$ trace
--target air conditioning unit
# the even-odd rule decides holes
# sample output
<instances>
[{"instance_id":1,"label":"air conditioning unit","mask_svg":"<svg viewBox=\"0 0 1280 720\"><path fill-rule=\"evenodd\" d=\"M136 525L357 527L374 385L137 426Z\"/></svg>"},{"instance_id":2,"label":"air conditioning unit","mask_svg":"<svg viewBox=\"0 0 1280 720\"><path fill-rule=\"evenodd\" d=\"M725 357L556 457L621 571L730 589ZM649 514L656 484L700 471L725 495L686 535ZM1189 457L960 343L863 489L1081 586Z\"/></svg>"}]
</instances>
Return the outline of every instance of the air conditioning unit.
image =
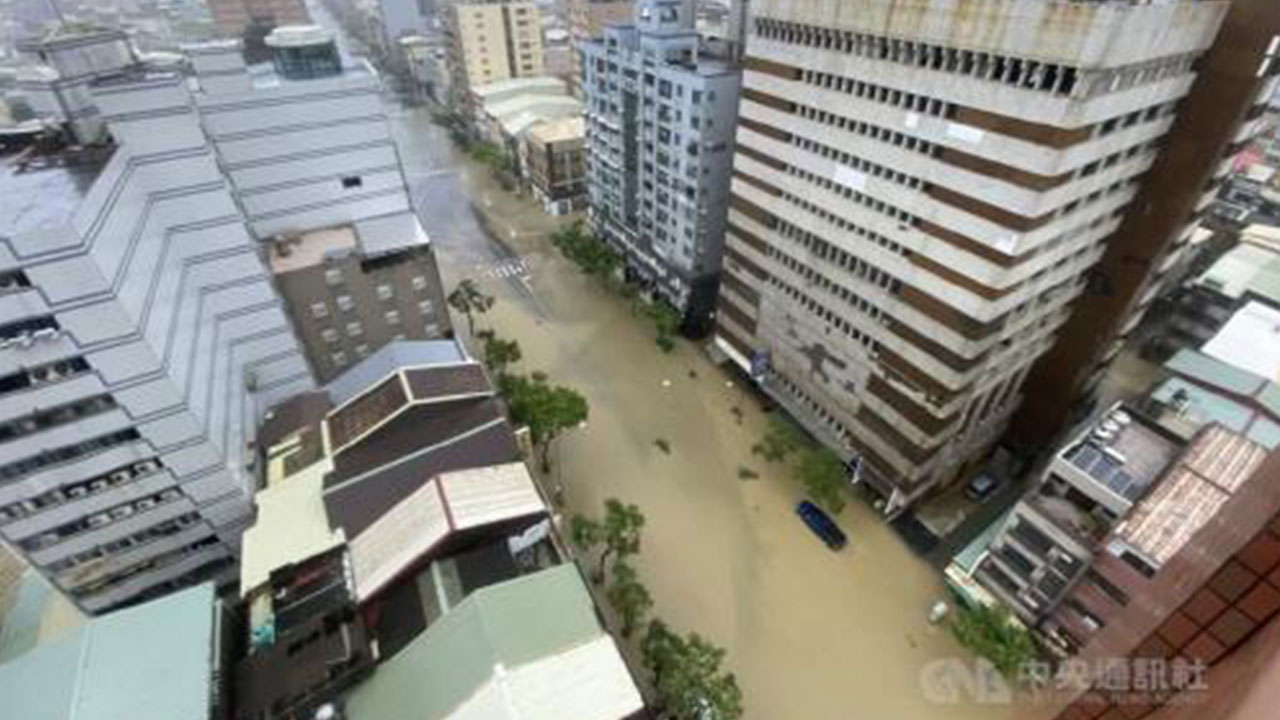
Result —
<instances>
[{"instance_id":1,"label":"air conditioning unit","mask_svg":"<svg viewBox=\"0 0 1280 720\"><path fill-rule=\"evenodd\" d=\"M135 465L135 470L139 473L148 473L153 472L159 469L159 464L153 460L145 460Z\"/></svg>"},{"instance_id":2,"label":"air conditioning unit","mask_svg":"<svg viewBox=\"0 0 1280 720\"><path fill-rule=\"evenodd\" d=\"M182 494L176 489L172 489L165 490L160 496L160 500L166 502L178 499Z\"/></svg>"},{"instance_id":3,"label":"air conditioning unit","mask_svg":"<svg viewBox=\"0 0 1280 720\"><path fill-rule=\"evenodd\" d=\"M88 494L88 488L82 485L80 486L73 487L67 490L67 497L72 499L84 497Z\"/></svg>"},{"instance_id":4,"label":"air conditioning unit","mask_svg":"<svg viewBox=\"0 0 1280 720\"><path fill-rule=\"evenodd\" d=\"M157 502L154 498L147 498L139 501L136 505L136 509L139 511L144 511L156 506Z\"/></svg>"},{"instance_id":5,"label":"air conditioning unit","mask_svg":"<svg viewBox=\"0 0 1280 720\"><path fill-rule=\"evenodd\" d=\"M22 333L12 339L13 342L22 348L30 348L34 342L34 339L30 333Z\"/></svg>"},{"instance_id":6,"label":"air conditioning unit","mask_svg":"<svg viewBox=\"0 0 1280 720\"><path fill-rule=\"evenodd\" d=\"M108 480L104 479L97 479L92 481L89 487L91 491L96 493L106 489L108 486Z\"/></svg>"},{"instance_id":7,"label":"air conditioning unit","mask_svg":"<svg viewBox=\"0 0 1280 720\"><path fill-rule=\"evenodd\" d=\"M31 370L29 374L31 379L36 382L48 382L51 378L51 370L45 366Z\"/></svg>"},{"instance_id":8,"label":"air conditioning unit","mask_svg":"<svg viewBox=\"0 0 1280 720\"><path fill-rule=\"evenodd\" d=\"M110 516L106 513L99 513L89 517L86 522L89 528L95 528L105 525L110 522Z\"/></svg>"},{"instance_id":9,"label":"air conditioning unit","mask_svg":"<svg viewBox=\"0 0 1280 720\"><path fill-rule=\"evenodd\" d=\"M134 508L131 506L121 506L111 510L110 514L113 519L122 519L131 516L134 512Z\"/></svg>"},{"instance_id":10,"label":"air conditioning unit","mask_svg":"<svg viewBox=\"0 0 1280 720\"><path fill-rule=\"evenodd\" d=\"M60 331L54 328L43 328L36 331L31 336L36 340L46 341L49 340L53 340L59 337Z\"/></svg>"},{"instance_id":11,"label":"air conditioning unit","mask_svg":"<svg viewBox=\"0 0 1280 720\"><path fill-rule=\"evenodd\" d=\"M129 481L132 477L131 471L127 470L117 470L110 475L110 482L113 484L123 483Z\"/></svg>"},{"instance_id":12,"label":"air conditioning unit","mask_svg":"<svg viewBox=\"0 0 1280 720\"><path fill-rule=\"evenodd\" d=\"M0 290L12 289L18 286L17 278L12 275L6 275L4 276L0 276Z\"/></svg>"},{"instance_id":13,"label":"air conditioning unit","mask_svg":"<svg viewBox=\"0 0 1280 720\"><path fill-rule=\"evenodd\" d=\"M70 364L66 362L57 362L52 367L52 371L63 377L69 376L73 371L73 370Z\"/></svg>"}]
</instances>

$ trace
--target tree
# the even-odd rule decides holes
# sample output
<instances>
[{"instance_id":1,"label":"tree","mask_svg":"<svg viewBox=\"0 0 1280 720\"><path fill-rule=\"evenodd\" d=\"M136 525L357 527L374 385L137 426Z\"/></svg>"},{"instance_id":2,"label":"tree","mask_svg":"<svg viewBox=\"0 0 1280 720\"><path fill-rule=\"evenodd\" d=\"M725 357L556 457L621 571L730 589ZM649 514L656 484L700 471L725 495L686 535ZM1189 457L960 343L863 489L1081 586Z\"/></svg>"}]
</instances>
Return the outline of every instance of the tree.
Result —
<instances>
[{"instance_id":1,"label":"tree","mask_svg":"<svg viewBox=\"0 0 1280 720\"><path fill-rule=\"evenodd\" d=\"M622 257L603 242L583 231L583 223L579 220L552 233L551 242L556 247L585 274L596 277L607 287L622 262Z\"/></svg>"},{"instance_id":2,"label":"tree","mask_svg":"<svg viewBox=\"0 0 1280 720\"><path fill-rule=\"evenodd\" d=\"M795 472L809 494L822 506L834 515L838 515L843 509L845 505L842 494L846 478L845 467L839 456L826 447L815 447L803 452L796 467Z\"/></svg>"},{"instance_id":3,"label":"tree","mask_svg":"<svg viewBox=\"0 0 1280 720\"><path fill-rule=\"evenodd\" d=\"M680 314L669 304L663 300L658 300L649 307L649 316L653 321L657 335L655 341L658 346L665 352L669 352L674 349L675 345L672 338L678 332L681 320Z\"/></svg>"},{"instance_id":4,"label":"tree","mask_svg":"<svg viewBox=\"0 0 1280 720\"><path fill-rule=\"evenodd\" d=\"M1036 658L1035 646L1027 629L1014 619L1008 608L1002 605L990 606L979 603L961 610L953 616L950 625L953 634L961 644L990 661L997 670L1007 678L1017 677L1020 670Z\"/></svg>"},{"instance_id":5,"label":"tree","mask_svg":"<svg viewBox=\"0 0 1280 720\"><path fill-rule=\"evenodd\" d=\"M570 536L574 546L587 553L602 545L603 549L591 578L595 584L603 583L607 573L609 557L614 557L616 566L640 551L641 531L645 523L645 517L636 504L625 504L612 497L604 502L604 516L601 521L575 514L570 520Z\"/></svg>"},{"instance_id":6,"label":"tree","mask_svg":"<svg viewBox=\"0 0 1280 720\"><path fill-rule=\"evenodd\" d=\"M484 343L483 347L484 363L487 369L494 375L500 377L505 375L508 367L520 361L522 357L521 349L517 341L500 339L492 330L482 330L476 334Z\"/></svg>"},{"instance_id":7,"label":"tree","mask_svg":"<svg viewBox=\"0 0 1280 720\"><path fill-rule=\"evenodd\" d=\"M619 560L613 567L613 582L606 593L609 603L621 621L620 632L624 638L629 638L643 618L652 607L653 601L649 591L640 583L636 571L626 562Z\"/></svg>"},{"instance_id":8,"label":"tree","mask_svg":"<svg viewBox=\"0 0 1280 720\"><path fill-rule=\"evenodd\" d=\"M587 419L589 410L586 398L568 387L550 385L545 374L536 373L531 376L504 375L498 378L499 393L505 398L512 423L528 426L532 441L539 454L542 470L547 473L550 469L549 450L551 443L567 429L578 425Z\"/></svg>"},{"instance_id":9,"label":"tree","mask_svg":"<svg viewBox=\"0 0 1280 720\"><path fill-rule=\"evenodd\" d=\"M733 673L723 673L720 667L726 653L694 632L685 638L671 632L661 620L652 620L641 644L643 662L652 674L658 709L679 720L735 720L742 715L742 694Z\"/></svg>"},{"instance_id":10,"label":"tree","mask_svg":"<svg viewBox=\"0 0 1280 720\"><path fill-rule=\"evenodd\" d=\"M784 460L794 452L804 448L808 444L807 439L799 428L791 422L776 415L771 415L766 433L760 442L753 445L752 452L763 457L767 461L772 462Z\"/></svg>"},{"instance_id":11,"label":"tree","mask_svg":"<svg viewBox=\"0 0 1280 720\"><path fill-rule=\"evenodd\" d=\"M447 298L450 307L466 316L468 323L469 333L474 336L475 334L474 314L486 312L493 307L495 301L493 297L483 293L473 279L468 278L461 280Z\"/></svg>"},{"instance_id":12,"label":"tree","mask_svg":"<svg viewBox=\"0 0 1280 720\"><path fill-rule=\"evenodd\" d=\"M576 514L571 517L570 524L570 537L572 544L582 552L589 552L599 545L603 539L603 526L598 522L581 514Z\"/></svg>"}]
</instances>

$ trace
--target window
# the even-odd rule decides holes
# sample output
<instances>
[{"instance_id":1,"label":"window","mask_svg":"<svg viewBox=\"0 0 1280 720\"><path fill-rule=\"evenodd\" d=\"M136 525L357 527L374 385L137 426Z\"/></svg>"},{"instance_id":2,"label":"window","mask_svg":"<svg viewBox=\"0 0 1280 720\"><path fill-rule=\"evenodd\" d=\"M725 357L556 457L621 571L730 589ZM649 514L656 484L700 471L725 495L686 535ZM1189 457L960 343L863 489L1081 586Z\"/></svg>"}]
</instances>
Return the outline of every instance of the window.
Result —
<instances>
[{"instance_id":1,"label":"window","mask_svg":"<svg viewBox=\"0 0 1280 720\"><path fill-rule=\"evenodd\" d=\"M362 187L362 178L359 176L345 176L341 178L342 187L345 189L353 189Z\"/></svg>"},{"instance_id":2,"label":"window","mask_svg":"<svg viewBox=\"0 0 1280 720\"><path fill-rule=\"evenodd\" d=\"M366 343L362 343L355 348L356 354L361 358L365 357L369 354L370 350L370 345Z\"/></svg>"},{"instance_id":3,"label":"window","mask_svg":"<svg viewBox=\"0 0 1280 720\"><path fill-rule=\"evenodd\" d=\"M434 323L429 323L424 326L424 332L430 337L440 337L440 329L438 324Z\"/></svg>"},{"instance_id":4,"label":"window","mask_svg":"<svg viewBox=\"0 0 1280 720\"><path fill-rule=\"evenodd\" d=\"M386 322L390 325L399 325L401 321L399 311L397 310L389 310L384 315Z\"/></svg>"},{"instance_id":5,"label":"window","mask_svg":"<svg viewBox=\"0 0 1280 720\"><path fill-rule=\"evenodd\" d=\"M323 302L311 303L310 309L313 318L325 318L329 313L327 305Z\"/></svg>"},{"instance_id":6,"label":"window","mask_svg":"<svg viewBox=\"0 0 1280 720\"><path fill-rule=\"evenodd\" d=\"M356 337L363 334L363 328L361 323L357 321L346 323L346 334L352 337Z\"/></svg>"},{"instance_id":7,"label":"window","mask_svg":"<svg viewBox=\"0 0 1280 720\"><path fill-rule=\"evenodd\" d=\"M343 279L341 268L332 267L325 270L325 280L328 285L336 285L341 283Z\"/></svg>"},{"instance_id":8,"label":"window","mask_svg":"<svg viewBox=\"0 0 1280 720\"><path fill-rule=\"evenodd\" d=\"M333 328L325 328L321 333L322 339L327 343L336 343L339 339L339 334L337 330Z\"/></svg>"},{"instance_id":9,"label":"window","mask_svg":"<svg viewBox=\"0 0 1280 720\"><path fill-rule=\"evenodd\" d=\"M389 300L393 298L394 294L392 286L388 284L379 284L376 288L377 297L381 300Z\"/></svg>"},{"instance_id":10,"label":"window","mask_svg":"<svg viewBox=\"0 0 1280 720\"><path fill-rule=\"evenodd\" d=\"M434 307L433 300L421 300L418 304L419 311L424 315L431 315L434 311Z\"/></svg>"},{"instance_id":11,"label":"window","mask_svg":"<svg viewBox=\"0 0 1280 720\"><path fill-rule=\"evenodd\" d=\"M417 275L412 277L411 283L414 290L417 291L421 291L425 290L427 286L427 282L424 276Z\"/></svg>"},{"instance_id":12,"label":"window","mask_svg":"<svg viewBox=\"0 0 1280 720\"><path fill-rule=\"evenodd\" d=\"M339 351L331 354L331 360L333 365L339 367L344 367L347 363L347 357L345 352Z\"/></svg>"},{"instance_id":13,"label":"window","mask_svg":"<svg viewBox=\"0 0 1280 720\"><path fill-rule=\"evenodd\" d=\"M350 295L340 295L335 299L340 310L345 311L350 311L354 309L354 301Z\"/></svg>"}]
</instances>

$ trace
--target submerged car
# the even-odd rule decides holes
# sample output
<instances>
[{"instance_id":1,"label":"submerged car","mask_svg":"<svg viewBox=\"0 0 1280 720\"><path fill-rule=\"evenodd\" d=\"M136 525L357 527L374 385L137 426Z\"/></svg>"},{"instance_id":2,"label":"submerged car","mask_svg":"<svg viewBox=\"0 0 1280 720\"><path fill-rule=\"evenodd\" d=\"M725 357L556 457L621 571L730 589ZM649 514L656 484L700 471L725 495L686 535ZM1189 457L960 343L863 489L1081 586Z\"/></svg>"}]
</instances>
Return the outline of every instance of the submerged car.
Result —
<instances>
[{"instance_id":1,"label":"submerged car","mask_svg":"<svg viewBox=\"0 0 1280 720\"><path fill-rule=\"evenodd\" d=\"M826 513L812 502L806 500L799 503L796 507L796 513L815 534L832 550L841 550L847 543L847 539L844 533Z\"/></svg>"}]
</instances>

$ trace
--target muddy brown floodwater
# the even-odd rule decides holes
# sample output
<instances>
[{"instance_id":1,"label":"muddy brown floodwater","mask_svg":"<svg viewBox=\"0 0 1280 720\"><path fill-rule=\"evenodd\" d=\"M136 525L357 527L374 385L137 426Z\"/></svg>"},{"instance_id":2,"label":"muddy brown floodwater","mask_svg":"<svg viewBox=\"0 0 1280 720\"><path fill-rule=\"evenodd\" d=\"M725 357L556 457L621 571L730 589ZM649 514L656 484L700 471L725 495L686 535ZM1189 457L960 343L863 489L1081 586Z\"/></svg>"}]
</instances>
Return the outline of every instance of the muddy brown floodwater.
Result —
<instances>
[{"instance_id":1,"label":"muddy brown floodwater","mask_svg":"<svg viewBox=\"0 0 1280 720\"><path fill-rule=\"evenodd\" d=\"M494 223L507 248L484 247L474 231L455 224L456 210L431 207L451 192L431 185L419 197L430 232L433 214L446 226L433 235L447 287L471 276L499 301L478 323L520 343L524 356L519 371L541 370L583 393L590 403L590 421L557 442L551 483L562 486L568 512L598 513L602 501L610 496L640 505L647 519L637 568L656 601L654 612L681 631L696 630L728 650L727 663L743 688L746 720L996 720L1046 717L1035 708L963 700L939 703L928 699L921 672L935 659L973 660L945 631L926 622L930 606L944 596L940 575L911 553L886 524L861 502L851 502L837 520L850 538L850 546L837 554L824 547L793 514L802 492L796 483L749 451L764 431L765 419L752 393L707 359L699 346L683 341L672 354L662 354L653 342L652 326L556 255L544 237L548 219L529 220L531 207L495 190L482 174L456 158L458 174L449 180L467 185L466 194L512 220ZM760 473L758 479L739 480L740 467ZM670 455L654 445L659 437L670 443ZM511 271L513 257L527 276ZM494 258L488 271L480 258Z\"/></svg>"}]
</instances>

